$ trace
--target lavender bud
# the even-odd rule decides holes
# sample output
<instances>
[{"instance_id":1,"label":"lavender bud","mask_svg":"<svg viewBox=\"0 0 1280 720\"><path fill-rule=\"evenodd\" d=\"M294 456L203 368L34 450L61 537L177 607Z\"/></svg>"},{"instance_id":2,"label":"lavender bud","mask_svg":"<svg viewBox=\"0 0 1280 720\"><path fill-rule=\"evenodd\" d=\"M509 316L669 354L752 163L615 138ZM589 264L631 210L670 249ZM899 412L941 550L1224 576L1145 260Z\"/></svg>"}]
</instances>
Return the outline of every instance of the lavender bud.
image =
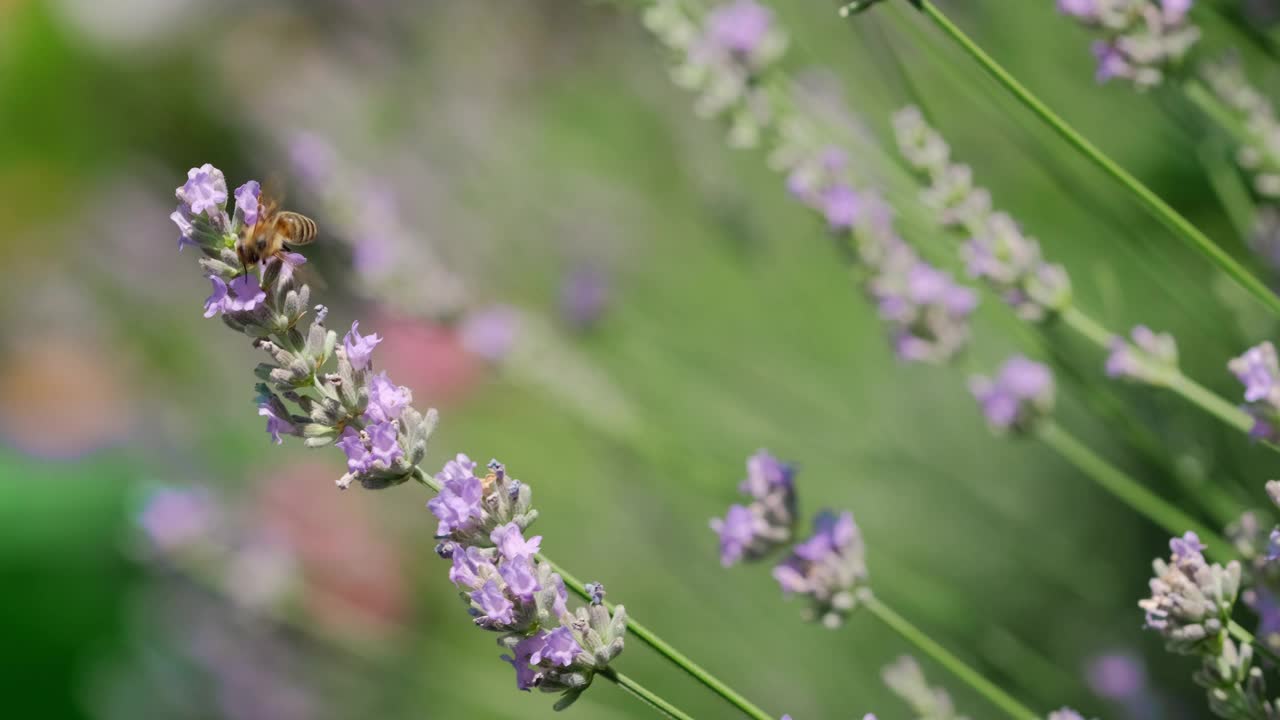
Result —
<instances>
[{"instance_id":1,"label":"lavender bud","mask_svg":"<svg viewBox=\"0 0 1280 720\"><path fill-rule=\"evenodd\" d=\"M605 588L603 584L593 582L585 584L584 588L590 597L590 601L592 605L602 605L606 594Z\"/></svg>"},{"instance_id":2,"label":"lavender bud","mask_svg":"<svg viewBox=\"0 0 1280 720\"><path fill-rule=\"evenodd\" d=\"M747 459L747 477L740 486L739 490L751 500L748 505L732 505L723 519L715 518L710 521L710 527L719 537L722 566L729 567L743 559L752 560L761 558L777 547L790 541L796 520L794 481L794 470L763 449Z\"/></svg>"},{"instance_id":3,"label":"lavender bud","mask_svg":"<svg viewBox=\"0 0 1280 720\"><path fill-rule=\"evenodd\" d=\"M1052 374L1048 367L1020 355L1015 355L1005 362L994 379L978 376L970 380L970 390L979 403L990 427L997 432L1028 432L1035 424L1052 410L1054 398L1054 386Z\"/></svg>"},{"instance_id":4,"label":"lavender bud","mask_svg":"<svg viewBox=\"0 0 1280 720\"><path fill-rule=\"evenodd\" d=\"M775 566L773 575L786 595L798 594L808 596L811 605L803 612L806 619L819 621L828 628L837 628L856 606L859 592L866 591L867 571L862 538L850 512L837 514L824 510L815 517L813 534L806 540L794 546L789 556Z\"/></svg>"},{"instance_id":5,"label":"lavender bud","mask_svg":"<svg viewBox=\"0 0 1280 720\"><path fill-rule=\"evenodd\" d=\"M1108 376L1158 386L1167 384L1178 374L1178 359L1175 339L1167 333L1155 333L1145 326L1139 325L1131 330L1132 343L1119 336L1112 338L1105 368Z\"/></svg>"},{"instance_id":6,"label":"lavender bud","mask_svg":"<svg viewBox=\"0 0 1280 720\"><path fill-rule=\"evenodd\" d=\"M1228 362L1228 368L1245 387L1244 397L1246 410L1254 419L1251 437L1273 441L1280 439L1276 432L1280 418L1280 368L1274 346L1269 342L1263 342Z\"/></svg>"}]
</instances>

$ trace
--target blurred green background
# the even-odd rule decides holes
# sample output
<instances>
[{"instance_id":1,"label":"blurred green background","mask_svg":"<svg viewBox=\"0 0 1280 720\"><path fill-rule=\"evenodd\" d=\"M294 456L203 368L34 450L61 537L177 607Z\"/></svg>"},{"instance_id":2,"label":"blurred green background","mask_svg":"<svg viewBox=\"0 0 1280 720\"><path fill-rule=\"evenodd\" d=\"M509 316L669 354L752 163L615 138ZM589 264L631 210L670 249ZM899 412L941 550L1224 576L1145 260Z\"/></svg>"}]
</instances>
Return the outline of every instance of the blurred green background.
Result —
<instances>
[{"instance_id":1,"label":"blurred green background","mask_svg":"<svg viewBox=\"0 0 1280 720\"><path fill-rule=\"evenodd\" d=\"M500 460L534 488L546 551L585 580L604 581L613 600L770 711L805 719L908 715L880 684L879 669L910 648L868 616L834 632L803 624L761 566L721 570L707 520L733 501L745 457L761 446L798 463L803 508L852 508L866 537L874 588L883 598L1012 692L1044 712L1068 703L1093 716L1131 716L1090 693L1084 669L1101 652L1130 651L1146 663L1162 717L1207 717L1187 664L1139 629L1149 559L1164 549L1164 534L1101 493L1043 446L991 438L964 385L1018 346L1061 362L1061 421L1109 458L1213 524L1262 501L1261 482L1274 475L1272 457L1171 397L1104 383L1098 353L1052 328L1038 341L986 296L970 353L953 369L900 365L822 228L788 197L761 152L728 150L717 124L696 119L634 11L606 3L484 0L195 3L191 0L0 0L0 241L5 251L0 362L0 662L8 718L551 718L551 698L519 694L492 638L472 628L432 548L434 524L419 488L337 494L340 454L271 445L252 406L254 352L199 308L208 287L167 217L187 167L213 162L233 185L277 171L323 232L313 252L334 317L386 335L387 368L443 415L427 465L434 469L457 452ZM1206 265L1009 100L964 57L909 13L877 10L849 23L820 0L770 0L793 37L788 67L833 70L855 115L887 148L889 112L919 96L963 161L1071 273L1080 303L1117 329L1142 321L1178 336L1187 373L1235 399L1225 360L1275 330ZM1088 37L1045 2L939 2L1052 106L1259 273L1275 273L1248 255L1205 180L1196 154L1208 131L1176 96L1094 84ZM217 509L201 511L185 563L172 563L145 542L139 526L162 487L201 488ZM632 641L619 666L700 718L732 717L716 699ZM494 302L520 308L515 351L495 365L467 348L450 317ZM1217 2L1205 27L1211 47L1241 46L1256 79L1274 89L1276 70L1234 23L1237 3ZM601 682L570 713L593 719L648 717L650 711ZM608 299L586 328L565 315L563 295L589 271ZM974 718L994 711L926 661L925 669ZM1218 516L1202 509L1203 486L1221 486L1231 500ZM358 273L373 246L387 253L377 273ZM324 163L327 182L306 181L307 161Z\"/></svg>"}]
</instances>

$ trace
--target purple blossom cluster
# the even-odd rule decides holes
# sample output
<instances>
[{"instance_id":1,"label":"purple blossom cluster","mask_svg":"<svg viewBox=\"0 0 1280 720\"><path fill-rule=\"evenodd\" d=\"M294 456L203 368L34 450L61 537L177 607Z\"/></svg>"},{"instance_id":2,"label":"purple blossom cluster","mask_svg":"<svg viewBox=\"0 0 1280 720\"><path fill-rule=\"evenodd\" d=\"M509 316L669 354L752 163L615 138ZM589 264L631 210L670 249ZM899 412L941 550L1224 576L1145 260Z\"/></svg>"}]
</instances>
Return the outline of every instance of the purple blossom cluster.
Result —
<instances>
[{"instance_id":1,"label":"purple blossom cluster","mask_svg":"<svg viewBox=\"0 0 1280 720\"><path fill-rule=\"evenodd\" d=\"M442 489L427 505L438 521L438 554L452 563L449 574L477 627L502 634L498 643L511 653L502 657L515 668L518 689L564 693L557 708L571 704L623 649L626 629L626 610L619 605L612 614L604 604L604 586L592 584L590 606L569 612L564 581L539 555L542 536L526 538L524 533L536 518L530 486L508 476L502 463L491 461L483 478L475 473L476 463L461 453L434 477Z\"/></svg>"},{"instance_id":2,"label":"purple blossom cluster","mask_svg":"<svg viewBox=\"0 0 1280 720\"><path fill-rule=\"evenodd\" d=\"M1014 355L1005 362L993 378L978 376L971 379L970 390L978 402L989 425L998 432L1027 432L1052 411L1054 398L1054 384L1052 372L1047 366L1020 355Z\"/></svg>"},{"instance_id":3,"label":"purple blossom cluster","mask_svg":"<svg viewBox=\"0 0 1280 720\"><path fill-rule=\"evenodd\" d=\"M729 135L731 144L742 147L754 146L758 141L762 130L772 119L767 96L759 86L759 79L785 51L787 40L776 24L771 10L754 0L731 0L712 7L700 21L690 16L679 0L658 0L645 9L644 23L659 39L679 56L679 62L672 72L677 84L698 94L697 109L700 114L710 117L728 117L731 127Z\"/></svg>"},{"instance_id":4,"label":"purple blossom cluster","mask_svg":"<svg viewBox=\"0 0 1280 720\"><path fill-rule=\"evenodd\" d=\"M1163 635L1168 649L1181 654L1215 654L1227 638L1227 631L1241 582L1242 567L1238 561L1232 561L1225 566L1208 563L1202 552L1205 547L1194 532L1170 540L1171 555L1168 560L1157 558L1153 563L1154 577L1149 581L1151 596L1137 603L1146 614L1145 626Z\"/></svg>"},{"instance_id":5,"label":"purple blossom cluster","mask_svg":"<svg viewBox=\"0 0 1280 720\"><path fill-rule=\"evenodd\" d=\"M850 512L821 511L815 518L812 536L793 546L790 552L772 570L785 595L804 595L812 601L804 613L806 619L819 621L829 628L838 627L857 604L858 592L866 590L867 572L863 540ZM747 476L738 489L752 501L747 505L733 504L725 517L711 520L711 527L719 535L721 564L727 568L741 561L758 561L791 539L797 516L793 466L779 461L766 451L760 450L747 460Z\"/></svg>"},{"instance_id":6,"label":"purple blossom cluster","mask_svg":"<svg viewBox=\"0 0 1280 720\"><path fill-rule=\"evenodd\" d=\"M1106 374L1111 377L1152 385L1166 385L1178 372L1178 357L1176 343L1172 335L1165 333L1156 333L1144 325L1137 325L1131 330L1129 339L1119 336L1112 337L1109 346L1109 352L1105 365Z\"/></svg>"},{"instance_id":7,"label":"purple blossom cluster","mask_svg":"<svg viewBox=\"0 0 1280 720\"><path fill-rule=\"evenodd\" d=\"M180 248L190 245L201 250L201 266L214 285L214 293L205 304L206 317L219 315L230 328L247 335L270 359L256 367L259 412L274 443L286 435L300 436L310 448L336 444L347 457L347 472L336 484L345 490L353 481L373 490L423 477L420 468L436 418L434 409L424 415L413 409L411 392L374 368L375 350L383 339L375 333L363 334L356 322L341 340L323 325L328 311L321 305L309 310L310 289L293 270L306 260L300 255L284 252L248 269L240 265L234 244L243 227L257 220L259 185L251 180L233 193L238 206L231 217L226 212L227 186L221 172L209 165L192 169L185 184L176 191L180 204L173 217L181 232ZM604 587L593 585L591 606L569 612L564 581L538 554L542 538L525 539L524 532L535 518L529 486L507 476L501 463L490 462L486 476L476 476L474 462L460 454L435 477L440 493L427 504L438 520L439 554L453 561L449 577L460 589L477 626L502 634L499 643L512 654L503 657L516 669L518 688L564 693L556 707L569 706L623 648L627 617L621 605L613 613L604 605ZM145 518L156 536L174 541L162 515L191 514L180 498L173 498ZM298 328L308 312L313 316L305 334Z\"/></svg>"},{"instance_id":8,"label":"purple blossom cluster","mask_svg":"<svg viewBox=\"0 0 1280 720\"><path fill-rule=\"evenodd\" d=\"M887 327L896 354L904 360L939 364L949 361L967 345L970 336L969 319L978 302L976 291L956 282L950 275L925 262L894 230L892 208L874 191L858 192L848 177L846 156L841 149L829 146L810 153L800 153L786 161L788 191L799 201L822 215L833 234L851 241L858 258L864 289Z\"/></svg>"},{"instance_id":9,"label":"purple blossom cluster","mask_svg":"<svg viewBox=\"0 0 1280 720\"><path fill-rule=\"evenodd\" d=\"M1059 11L1096 30L1101 37L1091 47L1097 63L1096 77L1099 83L1120 77L1130 81L1141 91L1161 84L1169 70L1176 68L1200 38L1200 30L1189 22L1189 12L1194 0L1058 0Z\"/></svg>"},{"instance_id":10,"label":"purple blossom cluster","mask_svg":"<svg viewBox=\"0 0 1280 720\"><path fill-rule=\"evenodd\" d=\"M780 461L765 450L761 450L747 459L747 477L738 488L749 500L748 504L731 504L725 517L712 519L710 525L719 537L722 566L729 567L744 559L757 560L791 539L796 519L796 502L793 467Z\"/></svg>"},{"instance_id":11,"label":"purple blossom cluster","mask_svg":"<svg viewBox=\"0 0 1280 720\"><path fill-rule=\"evenodd\" d=\"M214 290L204 304L204 317L220 316L229 327L248 336L271 360L256 366L258 410L273 441L280 444L283 435L302 436L310 447L335 444L347 455L348 471L337 483L343 489L355 480L372 489L403 483L425 456L427 441L435 422L435 410L422 415L411 407L411 393L382 374L373 373L372 353L380 339L376 334L362 336L356 322L339 345L337 334L325 326L327 311L322 305L309 308L310 289L295 272L306 260L301 254L286 252L265 259L255 267L243 267L235 251L236 238L258 218L260 184L251 180L234 190L235 212L227 215L227 184L221 172L209 164L189 171L186 183L175 191L180 204L171 217L181 231L180 248L190 245L201 249L200 263ZM299 329L309 313L312 317L305 335ZM335 371L325 370L332 359L336 361Z\"/></svg>"},{"instance_id":12,"label":"purple blossom cluster","mask_svg":"<svg viewBox=\"0 0 1280 720\"><path fill-rule=\"evenodd\" d=\"M1280 393L1280 369L1275 348L1271 342L1264 342L1249 349L1241 355L1229 361L1228 368L1244 386L1244 408L1254 420L1250 433L1251 437L1272 442L1280 441Z\"/></svg>"},{"instance_id":13,"label":"purple blossom cluster","mask_svg":"<svg viewBox=\"0 0 1280 720\"><path fill-rule=\"evenodd\" d=\"M965 234L970 238L962 248L961 254L971 277L983 280L1025 320L1042 321L1066 309L1071 301L1071 283L1064 267L1044 260L1038 241L1024 234L1016 221L1006 213L993 211L990 192L974 185L971 167L951 162L949 146L937 131L929 126L919 108L910 105L894 114L893 124L900 152L910 165L929 179L930 185L922 193L921 202L934 210L941 225Z\"/></svg>"},{"instance_id":14,"label":"purple blossom cluster","mask_svg":"<svg viewBox=\"0 0 1280 720\"><path fill-rule=\"evenodd\" d=\"M1236 160L1239 166L1251 176L1253 189L1260 196L1270 201L1280 200L1280 121L1277 117L1274 106L1267 96L1250 82L1237 58L1230 56L1205 65L1203 75L1211 91L1234 113L1245 136L1236 153ZM1276 259L1274 246L1268 245L1262 253L1274 266ZM1260 224L1260 228L1274 230L1275 218L1271 216L1269 223ZM1276 211L1273 206L1266 206L1267 214L1274 215Z\"/></svg>"}]
</instances>

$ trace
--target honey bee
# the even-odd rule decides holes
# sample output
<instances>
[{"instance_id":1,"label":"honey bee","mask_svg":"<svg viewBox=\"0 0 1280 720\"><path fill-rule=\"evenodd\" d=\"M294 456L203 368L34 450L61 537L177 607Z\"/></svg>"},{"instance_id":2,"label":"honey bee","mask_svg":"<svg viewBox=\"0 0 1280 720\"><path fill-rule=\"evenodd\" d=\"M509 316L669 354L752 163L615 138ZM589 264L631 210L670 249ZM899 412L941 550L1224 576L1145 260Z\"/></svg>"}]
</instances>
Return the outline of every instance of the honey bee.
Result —
<instances>
[{"instance_id":1,"label":"honey bee","mask_svg":"<svg viewBox=\"0 0 1280 720\"><path fill-rule=\"evenodd\" d=\"M237 240L235 250L245 268L250 267L262 261L281 254L287 247L305 246L313 242L319 230L314 220L297 212L281 210L278 193L264 187L260 193L256 223L243 227Z\"/></svg>"}]
</instances>

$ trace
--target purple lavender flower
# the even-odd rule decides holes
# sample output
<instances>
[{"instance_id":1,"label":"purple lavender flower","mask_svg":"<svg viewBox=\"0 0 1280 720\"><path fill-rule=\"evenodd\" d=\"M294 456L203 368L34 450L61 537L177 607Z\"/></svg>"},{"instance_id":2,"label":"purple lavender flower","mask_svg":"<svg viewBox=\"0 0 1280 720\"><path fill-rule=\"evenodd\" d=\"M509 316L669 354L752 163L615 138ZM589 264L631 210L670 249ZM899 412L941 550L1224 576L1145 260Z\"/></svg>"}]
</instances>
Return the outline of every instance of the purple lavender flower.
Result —
<instances>
[{"instance_id":1,"label":"purple lavender flower","mask_svg":"<svg viewBox=\"0 0 1280 720\"><path fill-rule=\"evenodd\" d=\"M747 477L739 486L739 491L756 499L763 499L776 490L792 491L794 487L793 481L795 470L790 464L782 462L766 450L761 449L748 458L746 465L747 469Z\"/></svg>"},{"instance_id":2,"label":"purple lavender flower","mask_svg":"<svg viewBox=\"0 0 1280 720\"><path fill-rule=\"evenodd\" d=\"M455 550L452 556L452 565L449 572L449 578L456 586L468 588L474 590L479 588L489 579L498 575L498 570L479 548L473 547Z\"/></svg>"},{"instance_id":3,"label":"purple lavender flower","mask_svg":"<svg viewBox=\"0 0 1280 720\"><path fill-rule=\"evenodd\" d=\"M1057 5L1058 11L1064 14L1083 20L1093 20L1097 18L1097 0L1058 0Z\"/></svg>"},{"instance_id":4,"label":"purple lavender flower","mask_svg":"<svg viewBox=\"0 0 1280 720\"><path fill-rule=\"evenodd\" d=\"M536 536L526 541L518 525L514 523L509 523L493 529L490 538L503 557L510 561L522 556L532 556L537 554L542 540L541 536Z\"/></svg>"},{"instance_id":5,"label":"purple lavender flower","mask_svg":"<svg viewBox=\"0 0 1280 720\"><path fill-rule=\"evenodd\" d=\"M561 289L561 314L574 328L585 329L597 323L605 309L609 299L609 287L606 276L595 267L582 267L571 273L565 281Z\"/></svg>"},{"instance_id":6,"label":"purple lavender flower","mask_svg":"<svg viewBox=\"0 0 1280 720\"><path fill-rule=\"evenodd\" d=\"M1276 528L1271 531L1268 537L1268 541L1266 559L1269 562L1274 562L1280 559L1280 528Z\"/></svg>"},{"instance_id":7,"label":"purple lavender flower","mask_svg":"<svg viewBox=\"0 0 1280 720\"><path fill-rule=\"evenodd\" d=\"M516 341L520 323L518 314L513 308L503 305L496 305L470 313L464 319L459 329L460 340L465 350L490 362L498 362L504 359L511 351Z\"/></svg>"},{"instance_id":8,"label":"purple lavender flower","mask_svg":"<svg viewBox=\"0 0 1280 720\"><path fill-rule=\"evenodd\" d=\"M1245 386L1245 410L1255 419L1250 434L1254 439L1277 440L1276 428L1280 419L1280 371L1274 346L1269 342L1263 342L1228 362L1228 368Z\"/></svg>"},{"instance_id":9,"label":"purple lavender flower","mask_svg":"<svg viewBox=\"0 0 1280 720\"><path fill-rule=\"evenodd\" d=\"M403 386L397 386L387 377L387 373L384 371L370 379L368 387L369 398L364 417L371 422L390 422L399 418L401 414L412 403L412 395L409 389Z\"/></svg>"},{"instance_id":10,"label":"purple lavender flower","mask_svg":"<svg viewBox=\"0 0 1280 720\"><path fill-rule=\"evenodd\" d=\"M187 182L176 190L177 199L185 204L192 214L201 215L211 211L218 210L227 199L227 184L221 171L207 163L200 167L189 169Z\"/></svg>"},{"instance_id":11,"label":"purple lavender flower","mask_svg":"<svg viewBox=\"0 0 1280 720\"><path fill-rule=\"evenodd\" d=\"M1231 561L1227 566L1208 564L1198 549L1199 543L1192 534L1170 541L1172 553L1168 561L1158 558L1153 562L1154 576L1150 581L1151 596L1137 603L1146 614L1146 627L1161 633L1169 650L1183 654L1197 654L1217 648L1225 636L1240 585L1242 569L1238 561Z\"/></svg>"},{"instance_id":12,"label":"purple lavender flower","mask_svg":"<svg viewBox=\"0 0 1280 720\"><path fill-rule=\"evenodd\" d=\"M827 189L822 197L822 209L830 228L834 230L847 230L853 227L857 221L861 207L860 197L849 185L837 184Z\"/></svg>"},{"instance_id":13,"label":"purple lavender flower","mask_svg":"<svg viewBox=\"0 0 1280 720\"><path fill-rule=\"evenodd\" d=\"M237 211L244 226L251 226L256 224L258 219L260 191L261 187L259 181L251 180L236 189L234 195Z\"/></svg>"},{"instance_id":14,"label":"purple lavender flower","mask_svg":"<svg viewBox=\"0 0 1280 720\"><path fill-rule=\"evenodd\" d=\"M212 282L212 292L204 304L204 318L210 318L220 313L230 311L231 300L228 295L228 287L224 280L214 274L207 277Z\"/></svg>"},{"instance_id":15,"label":"purple lavender flower","mask_svg":"<svg viewBox=\"0 0 1280 720\"><path fill-rule=\"evenodd\" d=\"M150 492L136 520L151 542L162 551L172 551L191 543L207 533L212 524L214 509L212 500L204 490L170 487L163 487Z\"/></svg>"},{"instance_id":16,"label":"purple lavender flower","mask_svg":"<svg viewBox=\"0 0 1280 720\"><path fill-rule=\"evenodd\" d=\"M1094 657L1088 664L1086 675L1087 682L1094 693L1103 698L1115 701L1132 701L1140 698L1144 695L1147 683L1145 667L1138 656L1129 652L1109 652Z\"/></svg>"},{"instance_id":17,"label":"purple lavender flower","mask_svg":"<svg viewBox=\"0 0 1280 720\"><path fill-rule=\"evenodd\" d=\"M499 572L511 593L517 598L526 603L533 601L533 594L542 588L534 574L534 569L528 557L523 555L512 558L508 558L499 566Z\"/></svg>"},{"instance_id":18,"label":"purple lavender flower","mask_svg":"<svg viewBox=\"0 0 1280 720\"><path fill-rule=\"evenodd\" d=\"M351 329L345 336L343 340L344 351L348 361L355 370L363 370L369 367L372 353L374 349L383 339L375 333L365 336L360 335L358 328L358 321L354 321Z\"/></svg>"},{"instance_id":19,"label":"purple lavender flower","mask_svg":"<svg viewBox=\"0 0 1280 720\"><path fill-rule=\"evenodd\" d=\"M1171 25L1176 25L1181 23L1186 19L1194 0L1161 0L1164 21Z\"/></svg>"},{"instance_id":20,"label":"purple lavender flower","mask_svg":"<svg viewBox=\"0 0 1280 720\"><path fill-rule=\"evenodd\" d=\"M1267 400L1274 405L1280 371L1274 346L1268 341L1248 349L1245 353L1229 362L1228 367L1245 387L1244 401L1251 403Z\"/></svg>"},{"instance_id":21,"label":"purple lavender flower","mask_svg":"<svg viewBox=\"0 0 1280 720\"><path fill-rule=\"evenodd\" d=\"M719 6L707 15L707 39L717 47L726 51L747 56L753 55L766 39L772 26L773 14L770 10L752 0L736 0L728 4Z\"/></svg>"},{"instance_id":22,"label":"purple lavender flower","mask_svg":"<svg viewBox=\"0 0 1280 720\"><path fill-rule=\"evenodd\" d=\"M230 293L229 298L226 302L226 311L247 312L254 310L266 300L266 294L259 284L258 280L250 273L245 273L232 280L228 287Z\"/></svg>"},{"instance_id":23,"label":"purple lavender flower","mask_svg":"<svg viewBox=\"0 0 1280 720\"><path fill-rule=\"evenodd\" d=\"M349 473L356 475L367 472L372 469L374 459L359 432L348 425L344 430L340 438L335 444L346 454Z\"/></svg>"},{"instance_id":24,"label":"purple lavender flower","mask_svg":"<svg viewBox=\"0 0 1280 720\"><path fill-rule=\"evenodd\" d=\"M290 434L295 433L295 428L286 415L280 413L281 408L274 407L272 403L264 402L259 405L258 414L267 418L266 430L271 436L274 443L278 445L282 443L281 433Z\"/></svg>"},{"instance_id":25,"label":"purple lavender flower","mask_svg":"<svg viewBox=\"0 0 1280 720\"><path fill-rule=\"evenodd\" d=\"M583 650L578 644L569 628L562 626L547 633L543 638L543 645L530 657L530 662L535 665L540 664L544 659L553 665L567 668Z\"/></svg>"},{"instance_id":26,"label":"purple lavender flower","mask_svg":"<svg viewBox=\"0 0 1280 720\"><path fill-rule=\"evenodd\" d=\"M467 528L473 522L482 518L483 514L481 503L483 492L481 480L469 474L465 476L450 475L448 464L446 470L436 476L437 480L442 480L443 488L437 496L428 501L427 506L439 521L437 536L445 536L457 530ZM455 468L459 467L455 461L449 461Z\"/></svg>"},{"instance_id":27,"label":"purple lavender flower","mask_svg":"<svg viewBox=\"0 0 1280 720\"><path fill-rule=\"evenodd\" d=\"M730 506L724 519L714 518L711 522L711 528L719 535L721 563L725 567L730 567L742 559L747 550L754 542L759 531L765 529L765 522L749 509L742 505L735 504Z\"/></svg>"},{"instance_id":28,"label":"purple lavender flower","mask_svg":"<svg viewBox=\"0 0 1280 720\"><path fill-rule=\"evenodd\" d=\"M1053 377L1048 367L1020 355L1014 355L1003 365L994 380L984 377L976 377L971 380L970 387L972 393L978 401L989 424L996 430L1026 430L1031 423L1048 413L1052 406L1054 391Z\"/></svg>"},{"instance_id":29,"label":"purple lavender flower","mask_svg":"<svg viewBox=\"0 0 1280 720\"><path fill-rule=\"evenodd\" d=\"M175 224L179 228L180 234L178 241L178 248L180 252L187 246L199 247L200 243L194 240L195 226L185 208L181 207L170 214L170 218Z\"/></svg>"},{"instance_id":30,"label":"purple lavender flower","mask_svg":"<svg viewBox=\"0 0 1280 720\"><path fill-rule=\"evenodd\" d=\"M489 580L479 589L470 594L470 598L479 608L481 614L477 619L477 623L492 627L512 625L515 621L514 612L515 606L502 591L498 583L493 580Z\"/></svg>"},{"instance_id":31,"label":"purple lavender flower","mask_svg":"<svg viewBox=\"0 0 1280 720\"><path fill-rule=\"evenodd\" d=\"M789 556L774 567L773 575L785 594L803 594L809 596L812 605L805 611L806 618L820 621L826 626L832 628L839 626L856 604L856 592L865 583L867 576L862 538L851 513L845 512L838 514L823 510L815 519L813 536L795 546Z\"/></svg>"},{"instance_id":32,"label":"purple lavender flower","mask_svg":"<svg viewBox=\"0 0 1280 720\"><path fill-rule=\"evenodd\" d=\"M1177 564L1191 563L1196 564L1201 564L1205 561L1202 552L1206 547L1199 539L1197 534L1188 530L1183 536L1171 538L1169 545L1171 550L1173 562Z\"/></svg>"},{"instance_id":33,"label":"purple lavender flower","mask_svg":"<svg viewBox=\"0 0 1280 720\"><path fill-rule=\"evenodd\" d=\"M501 659L511 664L515 669L518 690L528 691L537 685L543 674L531 666L532 657L541 650L545 643L544 635L540 632L524 638L517 644L513 650L514 657L505 655L501 656Z\"/></svg>"},{"instance_id":34,"label":"purple lavender flower","mask_svg":"<svg viewBox=\"0 0 1280 720\"><path fill-rule=\"evenodd\" d=\"M370 456L373 462L380 463L385 468L391 468L399 458L403 457L404 453L398 442L398 430L394 422L376 422L365 428L369 436L371 449Z\"/></svg>"},{"instance_id":35,"label":"purple lavender flower","mask_svg":"<svg viewBox=\"0 0 1280 720\"><path fill-rule=\"evenodd\" d=\"M1133 70L1126 57L1117 45L1107 41L1099 40L1092 43L1091 50L1097 63L1095 78L1098 83L1104 83L1116 77L1128 77L1132 74Z\"/></svg>"}]
</instances>

